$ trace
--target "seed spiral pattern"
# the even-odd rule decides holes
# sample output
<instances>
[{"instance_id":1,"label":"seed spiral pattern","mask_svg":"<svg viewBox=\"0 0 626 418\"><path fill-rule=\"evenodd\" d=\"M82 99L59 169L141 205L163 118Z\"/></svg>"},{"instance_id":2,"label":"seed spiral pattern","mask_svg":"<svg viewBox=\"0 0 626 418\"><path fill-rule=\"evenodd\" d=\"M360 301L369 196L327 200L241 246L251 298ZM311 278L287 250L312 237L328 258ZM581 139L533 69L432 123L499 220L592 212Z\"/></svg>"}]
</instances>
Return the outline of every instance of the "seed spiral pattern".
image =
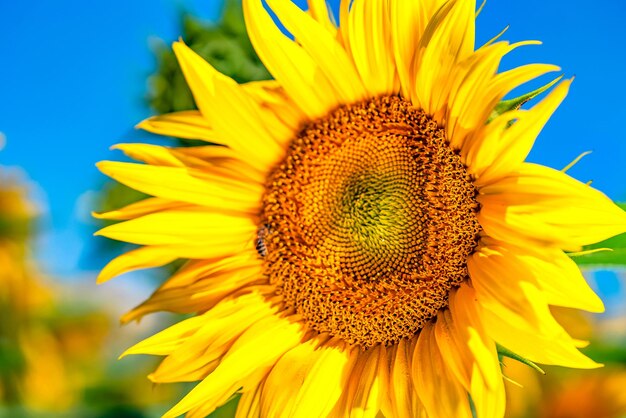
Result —
<instances>
[{"instance_id":1,"label":"seed spiral pattern","mask_svg":"<svg viewBox=\"0 0 626 418\"><path fill-rule=\"evenodd\" d=\"M466 260L476 247L480 227L476 216L479 206L475 199L476 189L459 156L449 145L442 130L428 115L399 96L384 96L337 108L325 117L307 124L292 141L283 160L269 175L263 201L259 232L263 242L264 273L282 296L285 304L301 315L310 328L367 348L379 343L388 345L413 336L448 303L448 292L468 277Z\"/></svg>"}]
</instances>

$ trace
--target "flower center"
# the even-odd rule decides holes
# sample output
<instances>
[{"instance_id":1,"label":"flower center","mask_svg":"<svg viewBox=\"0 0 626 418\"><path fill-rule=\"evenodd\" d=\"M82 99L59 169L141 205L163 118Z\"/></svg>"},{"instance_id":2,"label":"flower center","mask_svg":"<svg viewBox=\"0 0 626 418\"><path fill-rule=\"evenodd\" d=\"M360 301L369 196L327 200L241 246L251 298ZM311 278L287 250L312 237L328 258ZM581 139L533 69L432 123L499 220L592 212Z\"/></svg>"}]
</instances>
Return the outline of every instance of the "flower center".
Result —
<instances>
[{"instance_id":1,"label":"flower center","mask_svg":"<svg viewBox=\"0 0 626 418\"><path fill-rule=\"evenodd\" d=\"M312 329L367 348L379 343L391 344L414 335L447 304L449 291L468 277L466 259L475 249L480 228L476 215L479 206L475 199L476 189L460 158L449 146L442 129L428 116L405 99L395 96L385 96L338 108L323 118L306 125L292 141L283 160L269 175L260 221L259 240L263 251L265 275L283 297L286 306L294 309Z\"/></svg>"}]
</instances>

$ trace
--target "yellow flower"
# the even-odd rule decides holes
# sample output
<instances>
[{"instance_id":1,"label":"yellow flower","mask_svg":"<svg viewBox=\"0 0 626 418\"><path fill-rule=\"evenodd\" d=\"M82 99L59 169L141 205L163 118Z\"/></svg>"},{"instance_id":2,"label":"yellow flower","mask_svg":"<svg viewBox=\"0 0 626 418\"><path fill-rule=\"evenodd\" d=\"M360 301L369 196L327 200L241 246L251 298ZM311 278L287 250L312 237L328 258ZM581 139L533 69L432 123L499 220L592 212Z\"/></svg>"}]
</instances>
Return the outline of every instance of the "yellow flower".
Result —
<instances>
[{"instance_id":1,"label":"yellow flower","mask_svg":"<svg viewBox=\"0 0 626 418\"><path fill-rule=\"evenodd\" d=\"M240 85L219 73L181 42L173 46L199 109L147 119L138 126L159 134L204 140L224 145L183 148L122 144L117 148L146 164L101 162L98 167L110 177L154 197L99 216L125 221L102 229L98 234L143 246L113 260L101 273L100 282L132 269L160 266L179 258L191 260L145 302L124 317L125 322L159 310L197 314L132 347L125 354L147 353L166 357L150 378L155 382L200 381L196 387L164 416L204 416L239 392L238 417L318 416L471 417L470 396L478 417L498 417L504 414L504 389L495 343L535 362L585 368L599 366L576 349L582 343L571 338L550 314L549 304L599 312L604 308L564 250L572 250L626 231L626 215L603 194L557 170L523 162L543 126L566 95L571 81L562 81L534 108L509 110L488 122L495 107L514 87L559 68L536 63L497 74L501 57L521 45L494 41L474 50L475 0L342 1L338 28L333 24L323 0L310 0L308 13L286 0L266 1L296 41L282 34L259 0L243 0L246 23L254 47L275 80Z\"/></svg>"}]
</instances>

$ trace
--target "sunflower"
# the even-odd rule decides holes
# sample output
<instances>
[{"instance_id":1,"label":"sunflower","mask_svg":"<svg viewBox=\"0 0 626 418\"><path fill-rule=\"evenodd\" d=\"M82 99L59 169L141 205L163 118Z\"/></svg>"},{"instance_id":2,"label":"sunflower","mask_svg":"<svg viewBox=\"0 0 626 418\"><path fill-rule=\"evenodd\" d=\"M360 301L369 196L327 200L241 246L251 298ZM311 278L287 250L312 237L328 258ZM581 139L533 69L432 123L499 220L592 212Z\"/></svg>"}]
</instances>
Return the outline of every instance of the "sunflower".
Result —
<instances>
[{"instance_id":1,"label":"sunflower","mask_svg":"<svg viewBox=\"0 0 626 418\"><path fill-rule=\"evenodd\" d=\"M98 167L109 176L152 197L100 217L124 221L102 229L98 234L141 246L109 262L98 277L101 282L129 270L160 266L180 258L190 260L146 301L122 318L127 322L159 310L196 314L135 345L124 353L166 356L150 378L154 382L200 381L166 416L204 416L239 393L237 417L316 416L463 417L498 417L504 414L504 388L496 344L530 361L590 369L599 366L576 349L585 343L571 338L549 312L550 304L600 312L604 308L566 252L626 231L626 215L603 194L557 170L524 161L540 130L567 94L571 80L561 81L532 109L496 107L513 88L559 68L551 65L533 64L497 73L502 56L528 42L509 44L495 39L475 50L475 0L341 1L338 27L323 0L310 0L308 12L285 0L267 0L267 4L292 36L286 36L276 25L261 0L243 0L244 14L251 43L275 80L239 85L213 68L180 41L173 47L199 109L150 118L138 126L154 133L221 144L186 148L171 148L142 144L121 144L116 147L144 164L102 161Z\"/></svg>"}]
</instances>

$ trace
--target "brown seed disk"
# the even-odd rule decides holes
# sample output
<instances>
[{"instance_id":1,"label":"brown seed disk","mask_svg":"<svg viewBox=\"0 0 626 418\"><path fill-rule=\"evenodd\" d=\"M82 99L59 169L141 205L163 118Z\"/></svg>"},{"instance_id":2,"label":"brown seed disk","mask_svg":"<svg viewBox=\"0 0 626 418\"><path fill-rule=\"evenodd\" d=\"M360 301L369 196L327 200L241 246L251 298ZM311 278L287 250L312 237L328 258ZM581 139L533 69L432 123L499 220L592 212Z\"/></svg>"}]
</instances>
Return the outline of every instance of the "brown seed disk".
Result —
<instances>
[{"instance_id":1,"label":"brown seed disk","mask_svg":"<svg viewBox=\"0 0 626 418\"><path fill-rule=\"evenodd\" d=\"M459 156L450 148L443 131L432 119L405 99L395 96L384 96L359 103L340 107L323 118L306 125L292 141L284 159L271 173L268 179L260 221L263 237L265 274L284 298L284 304L301 314L308 326L366 348L381 343L389 345L414 335L447 304L449 291L468 277L466 261L475 248L480 227L476 216L479 206L475 199L476 189Z\"/></svg>"}]
</instances>

